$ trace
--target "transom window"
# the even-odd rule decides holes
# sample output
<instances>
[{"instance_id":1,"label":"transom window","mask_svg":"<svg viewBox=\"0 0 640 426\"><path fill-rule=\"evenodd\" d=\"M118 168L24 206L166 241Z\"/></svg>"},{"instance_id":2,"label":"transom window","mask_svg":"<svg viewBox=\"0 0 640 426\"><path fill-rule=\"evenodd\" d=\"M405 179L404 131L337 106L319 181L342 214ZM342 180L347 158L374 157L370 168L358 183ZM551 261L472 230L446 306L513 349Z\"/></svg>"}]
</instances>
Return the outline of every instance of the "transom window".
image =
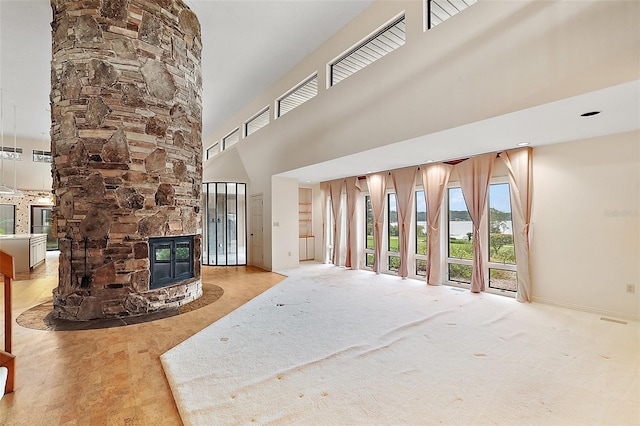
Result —
<instances>
[{"instance_id":1,"label":"transom window","mask_svg":"<svg viewBox=\"0 0 640 426\"><path fill-rule=\"evenodd\" d=\"M0 148L0 158L4 158L4 159L21 161L22 159L22 155L23 151L22 148L18 147L17 148L11 147L6 147L6 146Z\"/></svg>"},{"instance_id":2,"label":"transom window","mask_svg":"<svg viewBox=\"0 0 640 426\"><path fill-rule=\"evenodd\" d=\"M35 162L51 163L52 161L52 155L50 151L34 150L32 152L32 161Z\"/></svg>"},{"instance_id":3,"label":"transom window","mask_svg":"<svg viewBox=\"0 0 640 426\"><path fill-rule=\"evenodd\" d=\"M269 124L270 114L269 106L262 111L246 122L244 126L244 132L245 136L249 136L256 131Z\"/></svg>"},{"instance_id":4,"label":"transom window","mask_svg":"<svg viewBox=\"0 0 640 426\"><path fill-rule=\"evenodd\" d=\"M317 73L302 82L276 101L277 109L276 108L277 117L280 117L301 105L317 95L318 91L318 82Z\"/></svg>"},{"instance_id":5,"label":"transom window","mask_svg":"<svg viewBox=\"0 0 640 426\"><path fill-rule=\"evenodd\" d=\"M238 142L239 142L240 138L240 133L238 128L235 129L235 130L223 138L223 150L228 148Z\"/></svg>"},{"instance_id":6,"label":"transom window","mask_svg":"<svg viewBox=\"0 0 640 426\"><path fill-rule=\"evenodd\" d=\"M425 0L425 7L426 29L430 29L436 26L452 17L477 2L477 0Z\"/></svg>"},{"instance_id":7,"label":"transom window","mask_svg":"<svg viewBox=\"0 0 640 426\"><path fill-rule=\"evenodd\" d=\"M404 15L390 23L358 45L330 64L330 85L332 86L336 84L365 67L405 44L405 19Z\"/></svg>"}]
</instances>

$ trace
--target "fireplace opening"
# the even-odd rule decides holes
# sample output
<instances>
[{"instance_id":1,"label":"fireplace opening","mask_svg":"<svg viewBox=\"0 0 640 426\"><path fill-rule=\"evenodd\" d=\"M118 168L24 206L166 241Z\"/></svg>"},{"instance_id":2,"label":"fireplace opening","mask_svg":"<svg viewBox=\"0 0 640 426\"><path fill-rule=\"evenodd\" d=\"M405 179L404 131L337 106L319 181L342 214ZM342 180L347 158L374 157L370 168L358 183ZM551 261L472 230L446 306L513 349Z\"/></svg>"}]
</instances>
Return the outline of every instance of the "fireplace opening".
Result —
<instances>
[{"instance_id":1,"label":"fireplace opening","mask_svg":"<svg viewBox=\"0 0 640 426\"><path fill-rule=\"evenodd\" d=\"M194 276L193 265L194 259L193 246L194 237L192 235L186 236L149 238L150 260L150 280L149 289L155 289L167 286L173 283L186 280Z\"/></svg>"}]
</instances>

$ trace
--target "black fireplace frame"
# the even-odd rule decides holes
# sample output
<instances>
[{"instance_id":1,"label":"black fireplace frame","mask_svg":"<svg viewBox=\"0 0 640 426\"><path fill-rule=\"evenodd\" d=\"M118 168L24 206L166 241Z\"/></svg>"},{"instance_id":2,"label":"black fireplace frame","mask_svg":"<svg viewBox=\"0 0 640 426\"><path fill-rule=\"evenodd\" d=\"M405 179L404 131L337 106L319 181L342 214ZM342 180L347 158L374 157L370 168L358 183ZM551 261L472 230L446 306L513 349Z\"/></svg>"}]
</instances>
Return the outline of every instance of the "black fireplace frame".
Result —
<instances>
[{"instance_id":1,"label":"black fireplace frame","mask_svg":"<svg viewBox=\"0 0 640 426\"><path fill-rule=\"evenodd\" d=\"M194 276L194 235L188 235L186 236L154 237L149 239L150 280L149 285L149 290L165 287L177 282L186 280ZM188 249L188 255L184 255L184 249Z\"/></svg>"}]
</instances>

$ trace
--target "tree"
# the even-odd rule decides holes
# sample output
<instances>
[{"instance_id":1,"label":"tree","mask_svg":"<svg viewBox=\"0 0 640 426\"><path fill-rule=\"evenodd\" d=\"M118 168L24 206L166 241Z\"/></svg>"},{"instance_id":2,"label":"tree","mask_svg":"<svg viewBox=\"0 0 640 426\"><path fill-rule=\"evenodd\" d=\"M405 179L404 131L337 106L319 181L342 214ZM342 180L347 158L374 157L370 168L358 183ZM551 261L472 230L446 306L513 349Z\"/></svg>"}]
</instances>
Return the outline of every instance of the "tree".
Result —
<instances>
[{"instance_id":1,"label":"tree","mask_svg":"<svg viewBox=\"0 0 640 426\"><path fill-rule=\"evenodd\" d=\"M509 234L495 233L490 233L490 246L494 251L495 256L497 257L501 248L506 245L510 245L513 244L513 236Z\"/></svg>"}]
</instances>

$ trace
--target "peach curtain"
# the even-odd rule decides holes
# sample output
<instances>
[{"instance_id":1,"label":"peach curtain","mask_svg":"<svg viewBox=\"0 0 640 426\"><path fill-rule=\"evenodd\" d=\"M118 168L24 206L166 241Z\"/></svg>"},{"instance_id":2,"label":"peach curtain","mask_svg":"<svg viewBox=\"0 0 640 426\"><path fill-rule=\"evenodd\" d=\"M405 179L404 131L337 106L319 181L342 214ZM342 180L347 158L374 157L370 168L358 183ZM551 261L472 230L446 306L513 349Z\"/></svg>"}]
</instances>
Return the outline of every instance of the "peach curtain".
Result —
<instances>
[{"instance_id":1,"label":"peach curtain","mask_svg":"<svg viewBox=\"0 0 640 426\"><path fill-rule=\"evenodd\" d=\"M400 169L392 170L392 178L394 185L396 196L398 215L399 245L400 257L400 264L398 273L400 277L405 278L408 276L408 253L410 228L415 196L415 181L417 170L417 166Z\"/></svg>"},{"instance_id":2,"label":"peach curtain","mask_svg":"<svg viewBox=\"0 0 640 426\"><path fill-rule=\"evenodd\" d=\"M473 157L459 163L455 167L459 177L462 191L473 225L473 267L471 281L471 292L480 292L485 290L486 277L484 273L485 257L485 250L483 250L479 229L485 213L488 195L489 185L495 154L488 154L475 157Z\"/></svg>"},{"instance_id":3,"label":"peach curtain","mask_svg":"<svg viewBox=\"0 0 640 426\"><path fill-rule=\"evenodd\" d=\"M331 232L327 228L327 215L328 201L330 193L330 188L328 182L321 182L320 185L321 200L322 218L322 245L323 249L322 262L324 263L328 263L328 257L327 242L328 232Z\"/></svg>"},{"instance_id":4,"label":"peach curtain","mask_svg":"<svg viewBox=\"0 0 640 426\"><path fill-rule=\"evenodd\" d=\"M512 207L513 235L517 267L517 300L521 302L531 302L531 278L529 260L529 238L532 198L532 148L527 148L507 151L500 153L500 157L507 166L510 185L510 192Z\"/></svg>"},{"instance_id":5,"label":"peach curtain","mask_svg":"<svg viewBox=\"0 0 640 426\"><path fill-rule=\"evenodd\" d=\"M440 212L453 166L439 163L422 166L422 177L425 194L427 213L428 238L426 280L429 285L440 285L442 281L441 278L441 255L440 232Z\"/></svg>"},{"instance_id":6,"label":"peach curtain","mask_svg":"<svg viewBox=\"0 0 640 426\"><path fill-rule=\"evenodd\" d=\"M358 178L356 177L350 177L345 179L346 191L347 226L346 256L345 265L347 268L358 269L357 250L357 219L355 215L357 201L361 190Z\"/></svg>"},{"instance_id":7,"label":"peach curtain","mask_svg":"<svg viewBox=\"0 0 640 426\"><path fill-rule=\"evenodd\" d=\"M373 174L367 176L367 182L370 194L374 220L374 262L373 269L376 273L380 272L382 249L382 234L384 222L384 212L386 185L388 176L388 172L382 172Z\"/></svg>"},{"instance_id":8,"label":"peach curtain","mask_svg":"<svg viewBox=\"0 0 640 426\"><path fill-rule=\"evenodd\" d=\"M333 225L333 255L331 261L337 266L341 266L341 253L342 241L341 243L340 238L342 231L342 192L344 181L344 179L337 179L329 182L330 190L331 203L334 220Z\"/></svg>"}]
</instances>

